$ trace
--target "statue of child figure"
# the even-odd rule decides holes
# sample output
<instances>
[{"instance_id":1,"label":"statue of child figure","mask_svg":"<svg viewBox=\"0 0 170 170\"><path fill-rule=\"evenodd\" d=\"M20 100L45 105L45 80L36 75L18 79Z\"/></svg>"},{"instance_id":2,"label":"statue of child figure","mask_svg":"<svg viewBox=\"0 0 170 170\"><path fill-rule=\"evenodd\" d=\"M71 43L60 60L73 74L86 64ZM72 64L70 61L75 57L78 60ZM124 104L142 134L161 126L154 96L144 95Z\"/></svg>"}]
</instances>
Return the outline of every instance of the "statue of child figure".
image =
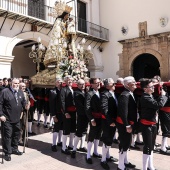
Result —
<instances>
[{"instance_id":1,"label":"statue of child figure","mask_svg":"<svg viewBox=\"0 0 170 170\"><path fill-rule=\"evenodd\" d=\"M67 25L67 33L69 34L73 34L71 35L76 34L75 25L75 20L74 22L73 17L69 17L69 19Z\"/></svg>"}]
</instances>

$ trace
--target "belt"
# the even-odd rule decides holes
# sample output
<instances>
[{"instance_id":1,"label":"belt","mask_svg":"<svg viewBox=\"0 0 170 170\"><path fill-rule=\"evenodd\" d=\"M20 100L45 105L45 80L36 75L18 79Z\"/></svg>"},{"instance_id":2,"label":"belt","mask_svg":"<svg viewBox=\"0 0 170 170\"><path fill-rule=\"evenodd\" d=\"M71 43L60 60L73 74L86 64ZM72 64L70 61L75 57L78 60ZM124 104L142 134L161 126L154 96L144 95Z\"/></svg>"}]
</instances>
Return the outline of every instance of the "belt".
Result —
<instances>
[{"instance_id":1,"label":"belt","mask_svg":"<svg viewBox=\"0 0 170 170\"><path fill-rule=\"evenodd\" d=\"M92 112L93 117L96 118L102 118L102 113L100 112Z\"/></svg>"},{"instance_id":2,"label":"belt","mask_svg":"<svg viewBox=\"0 0 170 170\"><path fill-rule=\"evenodd\" d=\"M121 117L118 116L116 119L117 122L121 124L124 124L121 118ZM135 123L133 121L129 121L130 125L133 125Z\"/></svg>"},{"instance_id":3,"label":"belt","mask_svg":"<svg viewBox=\"0 0 170 170\"><path fill-rule=\"evenodd\" d=\"M159 110L170 113L170 107L163 107Z\"/></svg>"},{"instance_id":4,"label":"belt","mask_svg":"<svg viewBox=\"0 0 170 170\"><path fill-rule=\"evenodd\" d=\"M106 119L106 116L102 114L101 117L102 119ZM114 120L116 119L112 118L110 119Z\"/></svg>"},{"instance_id":5,"label":"belt","mask_svg":"<svg viewBox=\"0 0 170 170\"><path fill-rule=\"evenodd\" d=\"M145 125L153 125L157 123L155 122L149 121L145 119L141 119L140 122Z\"/></svg>"},{"instance_id":6,"label":"belt","mask_svg":"<svg viewBox=\"0 0 170 170\"><path fill-rule=\"evenodd\" d=\"M74 106L69 106L69 108L68 106L66 110L69 112L75 112L76 111L76 107Z\"/></svg>"},{"instance_id":7,"label":"belt","mask_svg":"<svg viewBox=\"0 0 170 170\"><path fill-rule=\"evenodd\" d=\"M47 97L44 98L45 101L49 101L49 98Z\"/></svg>"}]
</instances>

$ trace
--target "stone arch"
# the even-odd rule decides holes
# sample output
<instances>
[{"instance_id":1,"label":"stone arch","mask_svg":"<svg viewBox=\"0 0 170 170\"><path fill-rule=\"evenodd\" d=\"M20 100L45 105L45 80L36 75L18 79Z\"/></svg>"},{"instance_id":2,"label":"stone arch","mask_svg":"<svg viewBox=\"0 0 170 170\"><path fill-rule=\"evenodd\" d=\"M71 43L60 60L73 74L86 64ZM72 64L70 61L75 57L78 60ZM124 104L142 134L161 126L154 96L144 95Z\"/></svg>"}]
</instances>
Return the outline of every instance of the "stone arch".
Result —
<instances>
[{"instance_id":1,"label":"stone arch","mask_svg":"<svg viewBox=\"0 0 170 170\"><path fill-rule=\"evenodd\" d=\"M32 40L37 41L37 38L40 37L41 37L41 38L43 45L48 46L48 45L50 38L48 35L38 32L34 32L31 31L27 32L21 33L14 37L10 40L6 47L5 54L7 56L12 56L12 52L16 44L23 40Z\"/></svg>"},{"instance_id":2,"label":"stone arch","mask_svg":"<svg viewBox=\"0 0 170 170\"><path fill-rule=\"evenodd\" d=\"M162 56L158 51L151 49L147 48L143 48L145 49L138 50L134 52L134 53L130 55L129 60L129 75L132 75L133 71L132 69L134 68L132 68L134 60L140 55L146 53L151 54L156 57L160 64L160 72L162 72L163 64L162 60Z\"/></svg>"}]
</instances>

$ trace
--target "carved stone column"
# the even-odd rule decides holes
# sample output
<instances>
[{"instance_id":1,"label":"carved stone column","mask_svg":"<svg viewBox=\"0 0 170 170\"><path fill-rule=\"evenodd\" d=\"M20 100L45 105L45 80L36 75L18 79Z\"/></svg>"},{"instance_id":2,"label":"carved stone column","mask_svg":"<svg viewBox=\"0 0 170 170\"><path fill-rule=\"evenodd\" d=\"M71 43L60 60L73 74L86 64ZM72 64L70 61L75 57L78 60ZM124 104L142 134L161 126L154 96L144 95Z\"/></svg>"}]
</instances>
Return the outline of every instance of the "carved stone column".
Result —
<instances>
[{"instance_id":1,"label":"carved stone column","mask_svg":"<svg viewBox=\"0 0 170 170\"><path fill-rule=\"evenodd\" d=\"M169 79L168 76L169 73L168 72L169 63L168 54L168 37L163 35L164 36L160 36L159 39L159 45L158 43L160 51L160 52L162 56L162 61L163 67L160 67L161 76L162 80L168 81L167 80Z\"/></svg>"}]
</instances>

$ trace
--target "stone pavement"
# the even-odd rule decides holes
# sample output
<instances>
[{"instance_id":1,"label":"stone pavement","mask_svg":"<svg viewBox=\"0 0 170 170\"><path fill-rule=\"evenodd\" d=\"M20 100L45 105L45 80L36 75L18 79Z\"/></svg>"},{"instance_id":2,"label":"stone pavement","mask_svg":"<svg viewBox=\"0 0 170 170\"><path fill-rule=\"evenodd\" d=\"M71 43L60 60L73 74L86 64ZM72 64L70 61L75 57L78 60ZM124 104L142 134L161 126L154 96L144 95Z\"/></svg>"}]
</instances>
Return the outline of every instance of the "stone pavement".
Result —
<instances>
[{"instance_id":1,"label":"stone pavement","mask_svg":"<svg viewBox=\"0 0 170 170\"><path fill-rule=\"evenodd\" d=\"M91 165L88 165L85 160L85 154L83 153L78 153L76 157L76 159L73 159L69 156L67 156L61 153L61 149L59 146L57 152L52 152L51 149L52 134L49 129L44 129L43 124L39 127L36 126L36 123L34 123L34 131L38 134L29 138L28 145L26 149L26 153L25 153L21 156L13 155L11 156L12 160L11 162L6 162L4 159L4 164L1 164L1 154L0 157L0 170L74 170L84 170L103 170L100 165L100 160L95 158L93 158L93 162L95 162ZM154 153L154 164L156 169L161 170L170 170L170 156L167 156L156 153ZM142 169L142 146L140 151L131 150L128 154L129 154L129 161L135 164L136 165L136 169ZM113 144L111 149L110 151L111 155L117 158L118 158L119 153L118 152L118 148L116 144ZM117 164L113 163L109 163L110 167L111 170L116 170L117 168ZM160 143L161 141L161 136L157 136L157 142ZM19 150L22 151L24 147L20 146L19 145ZM101 148L102 144L101 142L99 150L101 154ZM170 139L168 139L168 142L170 146ZM0 149L0 155L2 152L1 151Z\"/></svg>"}]
</instances>

